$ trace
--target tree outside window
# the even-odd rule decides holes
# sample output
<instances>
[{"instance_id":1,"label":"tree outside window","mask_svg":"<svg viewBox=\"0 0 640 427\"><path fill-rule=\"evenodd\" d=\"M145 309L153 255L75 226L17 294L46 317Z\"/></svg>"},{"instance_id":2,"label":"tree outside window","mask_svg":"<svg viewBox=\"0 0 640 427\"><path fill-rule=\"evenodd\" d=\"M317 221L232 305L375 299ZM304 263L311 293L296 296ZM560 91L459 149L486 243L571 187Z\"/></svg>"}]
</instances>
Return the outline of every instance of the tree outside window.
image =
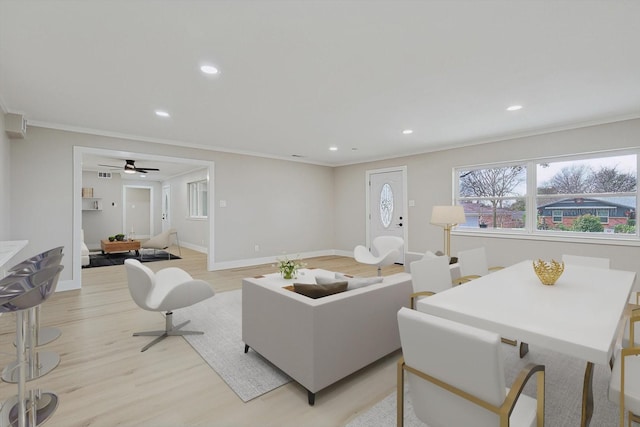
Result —
<instances>
[{"instance_id":1,"label":"tree outside window","mask_svg":"<svg viewBox=\"0 0 640 427\"><path fill-rule=\"evenodd\" d=\"M518 233L571 233L576 237L583 233L600 233L603 237L628 239L638 235L636 228L637 194L637 151L628 150L553 159L531 160L519 163L461 167L454 170L455 203L464 206L467 221L458 229L496 229Z\"/></svg>"}]
</instances>

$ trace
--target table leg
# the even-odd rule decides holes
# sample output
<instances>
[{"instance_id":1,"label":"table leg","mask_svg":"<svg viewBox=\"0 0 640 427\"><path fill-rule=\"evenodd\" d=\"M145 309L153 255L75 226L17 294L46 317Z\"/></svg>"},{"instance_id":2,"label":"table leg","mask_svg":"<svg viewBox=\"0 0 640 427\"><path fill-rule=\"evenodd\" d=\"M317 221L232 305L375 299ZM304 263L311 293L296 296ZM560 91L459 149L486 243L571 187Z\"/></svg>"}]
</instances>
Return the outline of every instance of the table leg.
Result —
<instances>
[{"instance_id":1,"label":"table leg","mask_svg":"<svg viewBox=\"0 0 640 427\"><path fill-rule=\"evenodd\" d=\"M587 362L585 370L583 389L582 400L582 408L581 427L588 427L593 413L593 391L592 387L593 377L593 368L594 366L592 362Z\"/></svg>"},{"instance_id":2,"label":"table leg","mask_svg":"<svg viewBox=\"0 0 640 427\"><path fill-rule=\"evenodd\" d=\"M522 342L521 340L520 345L519 354L520 358L521 358L525 357L528 353L529 352L529 348L528 343Z\"/></svg>"}]
</instances>

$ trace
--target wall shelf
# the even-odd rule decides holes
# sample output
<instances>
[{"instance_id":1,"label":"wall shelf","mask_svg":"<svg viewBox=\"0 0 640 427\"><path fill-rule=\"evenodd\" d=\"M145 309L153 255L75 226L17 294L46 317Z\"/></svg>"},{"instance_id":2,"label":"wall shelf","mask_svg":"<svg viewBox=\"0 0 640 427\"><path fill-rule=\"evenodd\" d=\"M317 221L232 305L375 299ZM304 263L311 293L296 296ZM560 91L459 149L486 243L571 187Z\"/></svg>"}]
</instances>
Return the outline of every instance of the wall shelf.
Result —
<instances>
[{"instance_id":1,"label":"wall shelf","mask_svg":"<svg viewBox=\"0 0 640 427\"><path fill-rule=\"evenodd\" d=\"M102 198L84 197L82 199L82 211L101 211L102 209Z\"/></svg>"}]
</instances>

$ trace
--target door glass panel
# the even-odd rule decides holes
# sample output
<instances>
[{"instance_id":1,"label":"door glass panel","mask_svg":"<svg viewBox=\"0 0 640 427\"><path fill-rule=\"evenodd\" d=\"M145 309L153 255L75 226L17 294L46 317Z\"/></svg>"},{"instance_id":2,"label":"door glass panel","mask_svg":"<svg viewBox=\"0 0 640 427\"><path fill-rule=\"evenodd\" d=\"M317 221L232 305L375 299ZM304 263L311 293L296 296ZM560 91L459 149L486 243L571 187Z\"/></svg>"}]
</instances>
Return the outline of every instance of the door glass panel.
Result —
<instances>
[{"instance_id":1,"label":"door glass panel","mask_svg":"<svg viewBox=\"0 0 640 427\"><path fill-rule=\"evenodd\" d=\"M382 187L380 197L380 217L382 225L386 228L390 226L393 216L394 205L394 201L393 192L391 186L386 182Z\"/></svg>"}]
</instances>

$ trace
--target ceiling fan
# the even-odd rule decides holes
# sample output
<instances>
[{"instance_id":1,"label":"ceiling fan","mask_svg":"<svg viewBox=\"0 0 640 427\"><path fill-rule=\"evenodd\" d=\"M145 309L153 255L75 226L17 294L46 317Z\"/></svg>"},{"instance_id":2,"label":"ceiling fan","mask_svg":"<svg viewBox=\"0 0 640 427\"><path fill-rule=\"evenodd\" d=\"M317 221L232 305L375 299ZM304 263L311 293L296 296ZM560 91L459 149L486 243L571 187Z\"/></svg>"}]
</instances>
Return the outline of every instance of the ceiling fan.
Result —
<instances>
[{"instance_id":1,"label":"ceiling fan","mask_svg":"<svg viewBox=\"0 0 640 427\"><path fill-rule=\"evenodd\" d=\"M156 168L139 168L135 166L135 160L125 160L126 162L123 168L124 173L132 174L137 172L142 173L147 173L150 171L160 171ZM118 166L99 164L98 166L114 168L115 169L122 169Z\"/></svg>"}]
</instances>

